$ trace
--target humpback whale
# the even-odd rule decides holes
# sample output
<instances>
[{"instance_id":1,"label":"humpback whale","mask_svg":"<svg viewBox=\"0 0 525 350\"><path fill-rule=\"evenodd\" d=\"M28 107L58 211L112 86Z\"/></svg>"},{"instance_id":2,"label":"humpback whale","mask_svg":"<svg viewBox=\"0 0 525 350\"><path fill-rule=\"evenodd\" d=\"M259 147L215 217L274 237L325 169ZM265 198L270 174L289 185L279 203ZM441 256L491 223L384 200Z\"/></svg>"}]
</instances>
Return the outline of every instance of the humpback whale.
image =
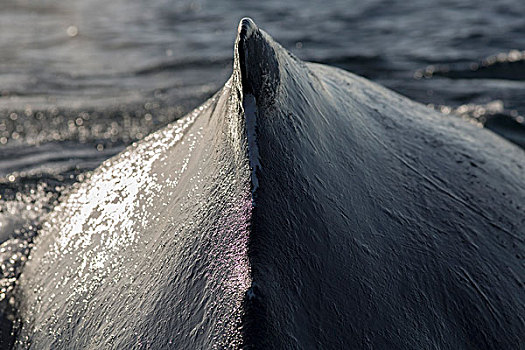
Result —
<instances>
[{"instance_id":1,"label":"humpback whale","mask_svg":"<svg viewBox=\"0 0 525 350\"><path fill-rule=\"evenodd\" d=\"M15 289L19 320L15 349L216 349L223 348L276 349L348 348L363 349L517 349L525 345L525 214L525 152L499 136L454 117L441 114L347 71L299 60L246 17L240 22L234 49L233 74L220 91L188 115L143 139L102 164L87 180L76 185L45 221Z\"/></svg>"}]
</instances>

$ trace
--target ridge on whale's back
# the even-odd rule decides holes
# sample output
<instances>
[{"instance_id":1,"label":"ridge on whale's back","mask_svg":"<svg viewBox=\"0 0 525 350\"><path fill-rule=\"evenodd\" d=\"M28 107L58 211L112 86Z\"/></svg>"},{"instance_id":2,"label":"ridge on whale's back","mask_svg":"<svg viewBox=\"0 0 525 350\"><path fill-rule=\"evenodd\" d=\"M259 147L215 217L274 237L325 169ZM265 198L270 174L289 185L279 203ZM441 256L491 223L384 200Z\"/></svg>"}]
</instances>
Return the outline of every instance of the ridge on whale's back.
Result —
<instances>
[{"instance_id":1,"label":"ridge on whale's back","mask_svg":"<svg viewBox=\"0 0 525 350\"><path fill-rule=\"evenodd\" d=\"M524 342L525 326L524 255L525 155L522 150L488 131L438 113L356 75L334 68L300 61L274 41L249 19L242 19L235 42L233 76L215 96L181 120L152 135L101 165L86 182L78 184L46 220L20 279L16 294L21 319L15 348L96 348L133 349L258 348L262 349L357 348L405 349L436 348L519 348Z\"/></svg>"}]
</instances>

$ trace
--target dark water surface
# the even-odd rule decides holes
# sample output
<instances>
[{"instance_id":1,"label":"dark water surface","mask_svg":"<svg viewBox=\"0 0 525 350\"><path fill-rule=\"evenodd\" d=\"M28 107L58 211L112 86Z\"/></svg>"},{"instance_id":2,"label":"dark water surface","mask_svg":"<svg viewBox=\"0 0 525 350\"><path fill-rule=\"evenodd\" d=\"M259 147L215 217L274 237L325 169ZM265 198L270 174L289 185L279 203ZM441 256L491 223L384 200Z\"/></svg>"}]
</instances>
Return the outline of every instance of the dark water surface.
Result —
<instances>
[{"instance_id":1,"label":"dark water surface","mask_svg":"<svg viewBox=\"0 0 525 350\"><path fill-rule=\"evenodd\" d=\"M525 7L524 1L323 1L270 1L255 3L232 1L162 1L114 0L51 1L5 0L0 11L0 194L0 296L4 310L9 308L9 292L24 261L43 214L49 211L63 192L74 182L89 176L89 171L126 146L183 115L219 89L231 73L233 43L236 25L241 17L250 16L283 45L302 59L338 66L369 78L411 98L447 113L456 113L474 123L484 125L523 147L525 143Z\"/></svg>"}]
</instances>

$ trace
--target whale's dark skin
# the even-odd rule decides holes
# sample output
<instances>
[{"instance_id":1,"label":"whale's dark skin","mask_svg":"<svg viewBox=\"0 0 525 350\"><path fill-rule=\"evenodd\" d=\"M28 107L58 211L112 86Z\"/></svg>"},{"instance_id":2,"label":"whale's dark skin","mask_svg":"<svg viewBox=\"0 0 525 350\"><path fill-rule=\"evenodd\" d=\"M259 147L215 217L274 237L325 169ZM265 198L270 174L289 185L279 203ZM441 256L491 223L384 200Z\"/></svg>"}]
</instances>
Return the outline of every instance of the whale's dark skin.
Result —
<instances>
[{"instance_id":1,"label":"whale's dark skin","mask_svg":"<svg viewBox=\"0 0 525 350\"><path fill-rule=\"evenodd\" d=\"M272 40L248 18L240 22L234 53L234 75L217 95L179 123L180 133L171 125L105 163L88 182L79 185L50 218L41 233L22 276L17 294L22 322L17 348L120 348L375 349L517 349L525 347L525 212L525 152L491 132L450 116L444 116L365 79L332 67L302 62Z\"/></svg>"}]
</instances>

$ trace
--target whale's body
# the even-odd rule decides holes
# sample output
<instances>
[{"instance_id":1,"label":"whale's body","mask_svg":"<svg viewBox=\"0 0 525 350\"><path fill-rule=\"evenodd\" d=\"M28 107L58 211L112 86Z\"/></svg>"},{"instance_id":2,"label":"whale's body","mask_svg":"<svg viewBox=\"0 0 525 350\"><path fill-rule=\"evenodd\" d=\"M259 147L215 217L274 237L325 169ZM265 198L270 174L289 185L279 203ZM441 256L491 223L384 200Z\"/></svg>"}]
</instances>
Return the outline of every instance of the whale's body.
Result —
<instances>
[{"instance_id":1,"label":"whale's body","mask_svg":"<svg viewBox=\"0 0 525 350\"><path fill-rule=\"evenodd\" d=\"M242 20L236 44L233 76L219 93L183 119L155 133L106 162L86 182L79 184L46 221L19 282L17 297L21 321L16 348L61 349L163 349L232 348L285 349L335 348L428 349L521 348L525 342L524 240L525 228L525 154L522 150L490 132L449 116L444 116L373 83L340 69L299 61L248 20Z\"/></svg>"}]
</instances>

